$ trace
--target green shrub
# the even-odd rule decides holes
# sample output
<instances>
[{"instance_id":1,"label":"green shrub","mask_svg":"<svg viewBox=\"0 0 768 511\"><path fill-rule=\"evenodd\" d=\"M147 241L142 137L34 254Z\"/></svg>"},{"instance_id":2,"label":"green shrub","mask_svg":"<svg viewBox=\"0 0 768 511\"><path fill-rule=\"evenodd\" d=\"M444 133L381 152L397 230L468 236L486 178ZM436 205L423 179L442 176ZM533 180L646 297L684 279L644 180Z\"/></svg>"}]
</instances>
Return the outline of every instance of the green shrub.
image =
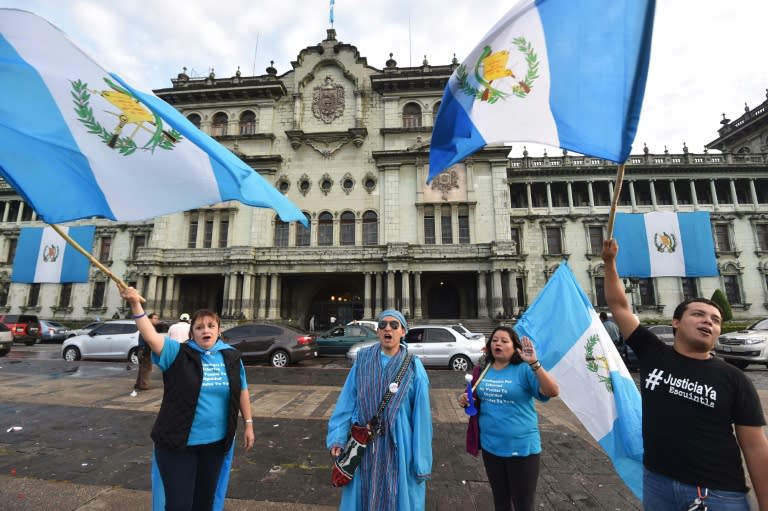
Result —
<instances>
[{"instance_id":1,"label":"green shrub","mask_svg":"<svg viewBox=\"0 0 768 511\"><path fill-rule=\"evenodd\" d=\"M716 289L711 298L711 300L715 303L721 308L723 315L722 319L723 323L730 321L733 317L733 313L730 305L724 293L720 289Z\"/></svg>"}]
</instances>

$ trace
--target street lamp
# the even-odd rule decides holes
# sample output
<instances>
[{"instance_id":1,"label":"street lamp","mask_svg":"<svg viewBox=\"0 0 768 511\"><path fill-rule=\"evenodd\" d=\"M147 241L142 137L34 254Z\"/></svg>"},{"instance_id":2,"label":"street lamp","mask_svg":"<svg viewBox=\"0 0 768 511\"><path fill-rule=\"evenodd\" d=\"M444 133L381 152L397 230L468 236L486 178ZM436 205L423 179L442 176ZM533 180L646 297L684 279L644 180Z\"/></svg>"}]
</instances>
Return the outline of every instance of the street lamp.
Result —
<instances>
[{"instance_id":1,"label":"street lamp","mask_svg":"<svg viewBox=\"0 0 768 511\"><path fill-rule=\"evenodd\" d=\"M639 278L624 278L623 280L625 288L624 291L630 295L631 304L633 313L637 313L634 296L636 290L639 286Z\"/></svg>"}]
</instances>

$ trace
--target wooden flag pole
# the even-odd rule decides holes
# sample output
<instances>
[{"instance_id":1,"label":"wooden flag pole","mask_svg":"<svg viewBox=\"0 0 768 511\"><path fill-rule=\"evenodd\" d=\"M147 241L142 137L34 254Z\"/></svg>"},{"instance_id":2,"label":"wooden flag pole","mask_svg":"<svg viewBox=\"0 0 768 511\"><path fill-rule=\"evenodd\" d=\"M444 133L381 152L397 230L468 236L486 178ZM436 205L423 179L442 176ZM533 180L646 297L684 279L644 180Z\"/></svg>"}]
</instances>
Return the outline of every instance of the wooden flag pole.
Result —
<instances>
[{"instance_id":1,"label":"wooden flag pole","mask_svg":"<svg viewBox=\"0 0 768 511\"><path fill-rule=\"evenodd\" d=\"M609 215L607 230L607 239L612 239L616 211L622 186L624 174L624 164L619 164L618 170L612 198L611 207Z\"/></svg>"},{"instance_id":2,"label":"wooden flag pole","mask_svg":"<svg viewBox=\"0 0 768 511\"><path fill-rule=\"evenodd\" d=\"M473 393L484 377L487 372L490 368L492 364L488 363L486 366L479 376L475 384L472 388Z\"/></svg>"},{"instance_id":3,"label":"wooden flag pole","mask_svg":"<svg viewBox=\"0 0 768 511\"><path fill-rule=\"evenodd\" d=\"M63 239L84 256L94 265L117 284L120 289L124 289L129 287L125 282L112 272L92 255L91 253L87 251L82 247L56 224L49 224ZM142 302L147 302L144 298L140 297Z\"/></svg>"}]
</instances>

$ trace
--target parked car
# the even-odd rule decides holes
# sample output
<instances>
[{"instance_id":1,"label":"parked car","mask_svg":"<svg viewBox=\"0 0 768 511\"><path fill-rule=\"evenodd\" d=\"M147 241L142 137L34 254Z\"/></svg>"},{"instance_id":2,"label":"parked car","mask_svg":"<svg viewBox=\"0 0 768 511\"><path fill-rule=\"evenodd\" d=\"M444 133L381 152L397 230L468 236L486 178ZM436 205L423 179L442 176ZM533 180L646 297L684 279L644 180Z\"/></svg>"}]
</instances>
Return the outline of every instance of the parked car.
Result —
<instances>
[{"instance_id":1,"label":"parked car","mask_svg":"<svg viewBox=\"0 0 768 511\"><path fill-rule=\"evenodd\" d=\"M32 345L38 342L39 322L38 317L34 315L18 314L5 314L0 316L0 322L10 329L12 333L15 342L23 342L27 345Z\"/></svg>"},{"instance_id":2,"label":"parked car","mask_svg":"<svg viewBox=\"0 0 768 511\"><path fill-rule=\"evenodd\" d=\"M0 324L0 357L6 356L10 352L12 348L13 342L13 335L11 331L8 327L1 323Z\"/></svg>"},{"instance_id":3,"label":"parked car","mask_svg":"<svg viewBox=\"0 0 768 511\"><path fill-rule=\"evenodd\" d=\"M484 343L486 340L485 334L480 333L474 333L470 331L462 324L458 323L459 324L450 325L450 327L464 336L469 339L481 339Z\"/></svg>"},{"instance_id":4,"label":"parked car","mask_svg":"<svg viewBox=\"0 0 768 511\"><path fill-rule=\"evenodd\" d=\"M378 340L376 331L360 324L348 324L348 325L336 327L317 337L316 341L319 347L319 355L344 355L349 349L353 345L361 342Z\"/></svg>"},{"instance_id":5,"label":"parked car","mask_svg":"<svg viewBox=\"0 0 768 511\"><path fill-rule=\"evenodd\" d=\"M130 320L103 321L88 333L68 338L63 342L61 352L64 359L68 361L75 361L83 359L128 360L134 364L138 364L138 330L134 321Z\"/></svg>"},{"instance_id":6,"label":"parked car","mask_svg":"<svg viewBox=\"0 0 768 511\"><path fill-rule=\"evenodd\" d=\"M302 360L318 356L318 345L315 340L314 334L307 334L295 328L286 326L266 323L246 323L229 329L222 332L222 340L240 351L244 362L253 362L268 361L273 367L284 367Z\"/></svg>"},{"instance_id":7,"label":"parked car","mask_svg":"<svg viewBox=\"0 0 768 511\"><path fill-rule=\"evenodd\" d=\"M89 333L92 330L98 326L103 324L105 322L99 321L93 322L81 328L77 329L70 330L68 337L72 337Z\"/></svg>"},{"instance_id":8,"label":"parked car","mask_svg":"<svg viewBox=\"0 0 768 511\"><path fill-rule=\"evenodd\" d=\"M375 332L376 331L378 327L378 323L377 321L369 320L354 320L346 324L349 325L361 325L365 326L369 328Z\"/></svg>"},{"instance_id":9,"label":"parked car","mask_svg":"<svg viewBox=\"0 0 768 511\"><path fill-rule=\"evenodd\" d=\"M484 353L485 343L482 339L469 339L449 326L418 325L409 329L404 339L408 346L409 352L419 357L424 365L428 367L446 367L456 371L468 371L479 362ZM351 347L347 353L347 358L354 362L360 349L372 345L379 340L359 343Z\"/></svg>"},{"instance_id":10,"label":"parked car","mask_svg":"<svg viewBox=\"0 0 768 511\"><path fill-rule=\"evenodd\" d=\"M39 320L39 337L41 342L62 342L70 336L71 329L65 325L53 320Z\"/></svg>"},{"instance_id":11,"label":"parked car","mask_svg":"<svg viewBox=\"0 0 768 511\"><path fill-rule=\"evenodd\" d=\"M615 341L614 343L628 371L639 371L639 360L634 352L624 340L622 336L617 344Z\"/></svg>"},{"instance_id":12,"label":"parked car","mask_svg":"<svg viewBox=\"0 0 768 511\"><path fill-rule=\"evenodd\" d=\"M674 344L674 336L675 336L673 327L669 325L651 325L647 327L647 328L666 344L670 346Z\"/></svg>"},{"instance_id":13,"label":"parked car","mask_svg":"<svg viewBox=\"0 0 768 511\"><path fill-rule=\"evenodd\" d=\"M756 322L744 330L722 334L715 343L715 354L739 368L744 369L750 364L764 364L768 367L768 318Z\"/></svg>"}]
</instances>

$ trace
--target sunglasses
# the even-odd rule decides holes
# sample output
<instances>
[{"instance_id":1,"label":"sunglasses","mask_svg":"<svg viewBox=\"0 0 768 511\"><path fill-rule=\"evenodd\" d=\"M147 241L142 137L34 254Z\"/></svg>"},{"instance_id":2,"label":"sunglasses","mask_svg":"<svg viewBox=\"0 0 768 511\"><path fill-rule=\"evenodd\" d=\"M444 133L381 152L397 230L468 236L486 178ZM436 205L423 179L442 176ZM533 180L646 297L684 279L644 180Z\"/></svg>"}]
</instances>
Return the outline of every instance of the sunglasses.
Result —
<instances>
[{"instance_id":1,"label":"sunglasses","mask_svg":"<svg viewBox=\"0 0 768 511\"><path fill-rule=\"evenodd\" d=\"M384 320L382 320L378 322L378 328L381 329L385 329L388 325L394 330L400 329L401 325L397 320L392 320L388 321Z\"/></svg>"}]
</instances>

